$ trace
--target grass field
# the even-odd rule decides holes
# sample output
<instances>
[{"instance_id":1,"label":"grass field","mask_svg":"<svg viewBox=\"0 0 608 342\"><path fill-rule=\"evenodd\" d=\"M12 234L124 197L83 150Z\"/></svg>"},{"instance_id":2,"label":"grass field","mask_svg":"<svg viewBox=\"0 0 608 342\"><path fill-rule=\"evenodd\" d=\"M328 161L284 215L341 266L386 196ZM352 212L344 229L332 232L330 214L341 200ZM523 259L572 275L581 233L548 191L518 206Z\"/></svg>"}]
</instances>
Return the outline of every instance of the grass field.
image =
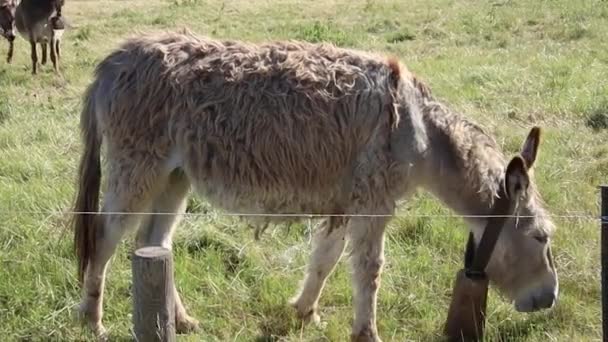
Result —
<instances>
[{"instance_id":1,"label":"grass field","mask_svg":"<svg viewBox=\"0 0 608 342\"><path fill-rule=\"evenodd\" d=\"M301 39L385 52L395 55L430 84L435 94L488 129L509 154L516 151L533 123L546 129L535 176L552 215L598 214L598 185L608 178L608 53L605 42L608 32L608 2L598 0L510 1L455 0L379 1L240 0L178 1L142 0L86 1L68 0L63 12L74 27L65 34L61 77L54 75L49 64L32 78L28 43L19 37L12 66L0 62L0 331L3 341L91 340L91 336L73 320L72 308L80 300L67 216L51 212L68 210L75 190L75 172L80 151L78 126L81 96L97 62L126 36L141 31L187 27L195 32L216 37L260 41L271 39ZM342 262L330 280L321 300L322 327L302 327L285 303L294 293L302 276L309 249L306 223L269 230L258 243L245 225L208 207L203 200L191 200L188 211L202 215L185 218L175 238L176 281L190 313L201 321L202 330L197 335L179 335L179 341L323 340L344 341L349 336L352 314L348 263ZM439 339L450 298L452 280L459 266L466 236L463 221L455 218L399 217L390 222L385 269L378 302L379 330L384 341L426 341ZM489 293L488 341L591 341L601 339L600 298L599 221L589 218L556 218L558 230L552 243L560 279L560 301L553 310L529 315L517 312L495 292ZM112 263L107 282L104 322L114 340L128 339L131 325L130 270L129 253L133 245L131 239L122 244ZM451 213L422 192L414 200L400 206L399 215ZM0 53L5 56L7 43L1 42Z\"/></svg>"}]
</instances>

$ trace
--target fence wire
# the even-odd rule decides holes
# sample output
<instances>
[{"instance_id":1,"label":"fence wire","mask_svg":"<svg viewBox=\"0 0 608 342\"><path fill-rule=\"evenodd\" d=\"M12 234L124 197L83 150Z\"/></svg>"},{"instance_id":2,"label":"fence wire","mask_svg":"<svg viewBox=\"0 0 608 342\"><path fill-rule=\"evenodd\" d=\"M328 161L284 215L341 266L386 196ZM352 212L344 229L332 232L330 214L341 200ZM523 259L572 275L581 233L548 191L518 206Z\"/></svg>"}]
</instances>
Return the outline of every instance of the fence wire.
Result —
<instances>
[{"instance_id":1,"label":"fence wire","mask_svg":"<svg viewBox=\"0 0 608 342\"><path fill-rule=\"evenodd\" d=\"M399 213L391 214L330 214L308 213L252 213L220 212L216 211L203 213L181 212L137 212L115 211L64 211L42 210L0 210L0 214L11 215L47 215L51 216L68 215L100 215L104 216L115 215L139 215L162 216L206 217L260 217L313 219L317 218L346 217L393 218L497 218L545 218L578 219L608 221L608 217L586 213L549 214L543 215L522 215L518 214L500 215L476 214L427 214L409 213L403 214Z\"/></svg>"}]
</instances>

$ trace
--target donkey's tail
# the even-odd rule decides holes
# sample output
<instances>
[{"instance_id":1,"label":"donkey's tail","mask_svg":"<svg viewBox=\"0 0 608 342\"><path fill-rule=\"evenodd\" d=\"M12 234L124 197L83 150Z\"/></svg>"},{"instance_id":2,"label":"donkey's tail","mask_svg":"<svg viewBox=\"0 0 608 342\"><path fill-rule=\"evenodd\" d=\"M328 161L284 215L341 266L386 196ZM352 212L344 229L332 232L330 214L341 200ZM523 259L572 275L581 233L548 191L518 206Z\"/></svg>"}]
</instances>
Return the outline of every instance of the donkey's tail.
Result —
<instances>
[{"instance_id":1,"label":"donkey's tail","mask_svg":"<svg viewBox=\"0 0 608 342\"><path fill-rule=\"evenodd\" d=\"M84 97L84 104L80 123L84 149L80 162L78 178L78 190L73 212L74 246L78 264L78 280L82 283L86 269L95 252L96 236L100 222L97 214L99 203L99 196L101 177L101 171L100 152L102 140L101 134L99 133L95 110L95 97L96 81L87 90Z\"/></svg>"}]
</instances>

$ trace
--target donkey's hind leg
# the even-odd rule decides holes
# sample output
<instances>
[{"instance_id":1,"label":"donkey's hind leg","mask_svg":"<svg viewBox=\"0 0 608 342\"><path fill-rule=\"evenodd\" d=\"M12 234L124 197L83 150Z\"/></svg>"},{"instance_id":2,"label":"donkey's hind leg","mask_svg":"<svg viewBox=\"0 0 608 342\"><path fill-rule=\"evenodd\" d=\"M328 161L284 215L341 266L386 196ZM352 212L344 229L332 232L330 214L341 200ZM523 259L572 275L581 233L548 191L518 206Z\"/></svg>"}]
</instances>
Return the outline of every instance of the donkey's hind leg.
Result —
<instances>
[{"instance_id":1,"label":"donkey's hind leg","mask_svg":"<svg viewBox=\"0 0 608 342\"><path fill-rule=\"evenodd\" d=\"M296 310L298 317L307 322L313 322L317 323L320 319L317 310L318 301L326 281L326 280L333 271L341 256L345 247L346 225L331 228L329 219L322 221L320 229L315 234L313 242L313 250L310 257L306 276L304 280L302 288L297 298L290 303Z\"/></svg>"},{"instance_id":2,"label":"donkey's hind leg","mask_svg":"<svg viewBox=\"0 0 608 342\"><path fill-rule=\"evenodd\" d=\"M84 293L80 308L81 317L85 319L96 335L102 336L106 333L102 324L103 308L103 295L106 271L109 259L115 251L118 244L128 229L137 227L141 220L141 214L135 214L148 210L151 199L156 191L153 187L164 181L154 171L155 163L151 162L140 169L147 171L140 173L128 173L120 174L120 165L111 165L108 180L108 188L105 194L103 209L97 218L103 222L96 233L95 252L87 268L84 281Z\"/></svg>"},{"instance_id":3,"label":"donkey's hind leg","mask_svg":"<svg viewBox=\"0 0 608 342\"><path fill-rule=\"evenodd\" d=\"M172 250L172 237L174 230L183 216L187 203L186 198L190 185L186 175L180 170L175 170L171 174L164 190L154 200L152 204L152 210L156 213L163 213L163 215L151 215L146 217L143 221L141 227L138 232L136 244L138 248L145 246L161 246ZM198 326L198 322L187 314L174 283L175 308L176 328L179 333L185 333L197 330Z\"/></svg>"}]
</instances>

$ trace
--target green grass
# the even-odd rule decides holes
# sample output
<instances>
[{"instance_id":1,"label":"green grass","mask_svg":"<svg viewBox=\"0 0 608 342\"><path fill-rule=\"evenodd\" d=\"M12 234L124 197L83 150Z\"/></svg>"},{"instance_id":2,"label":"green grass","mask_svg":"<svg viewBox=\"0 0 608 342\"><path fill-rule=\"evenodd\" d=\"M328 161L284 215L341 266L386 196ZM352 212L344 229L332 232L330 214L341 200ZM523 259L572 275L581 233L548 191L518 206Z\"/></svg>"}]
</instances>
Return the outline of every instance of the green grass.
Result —
<instances>
[{"instance_id":1,"label":"green grass","mask_svg":"<svg viewBox=\"0 0 608 342\"><path fill-rule=\"evenodd\" d=\"M80 151L78 124L81 96L97 62L126 36L141 31L187 27L200 34L254 41L273 39L304 39L384 52L396 56L430 84L435 94L491 131L507 152L514 153L533 124L546 128L535 177L552 214L598 213L598 185L608 179L608 82L608 57L604 42L608 32L608 6L601 0L512 1L450 0L408 1L247 1L161 0L139 1L68 1L64 11L75 27L65 34L62 78L53 74L48 64L36 78L30 75L29 47L21 37L17 42L13 65L0 64L0 335L5 340L86 340L92 337L73 320L71 309L80 299L66 216L47 213L68 209L74 192L75 172ZM305 224L268 230L260 242L254 242L252 231L231 218L221 216L202 201L192 201L188 210L210 216L189 217L182 223L175 240L176 280L190 313L201 321L203 330L199 334L179 337L183 341L218 340L347 340L352 316L349 269L344 261L329 281L320 303L323 326L302 328L285 304L299 286L309 249ZM466 237L462 220L443 218L397 218L390 223L385 270L378 305L379 329L384 341L427 341L439 338L449 302L453 278L459 266ZM558 230L553 243L560 278L561 300L553 311L530 314L517 313L492 290L489 300L488 341L590 341L601 339L598 220L581 219L557 219ZM130 239L121 245L109 272L104 321L114 340L129 337L131 323L130 268L128 257L132 244ZM414 201L402 204L398 213L444 214L449 212L426 194L418 194ZM7 45L3 42L0 52L4 57Z\"/></svg>"}]
</instances>

